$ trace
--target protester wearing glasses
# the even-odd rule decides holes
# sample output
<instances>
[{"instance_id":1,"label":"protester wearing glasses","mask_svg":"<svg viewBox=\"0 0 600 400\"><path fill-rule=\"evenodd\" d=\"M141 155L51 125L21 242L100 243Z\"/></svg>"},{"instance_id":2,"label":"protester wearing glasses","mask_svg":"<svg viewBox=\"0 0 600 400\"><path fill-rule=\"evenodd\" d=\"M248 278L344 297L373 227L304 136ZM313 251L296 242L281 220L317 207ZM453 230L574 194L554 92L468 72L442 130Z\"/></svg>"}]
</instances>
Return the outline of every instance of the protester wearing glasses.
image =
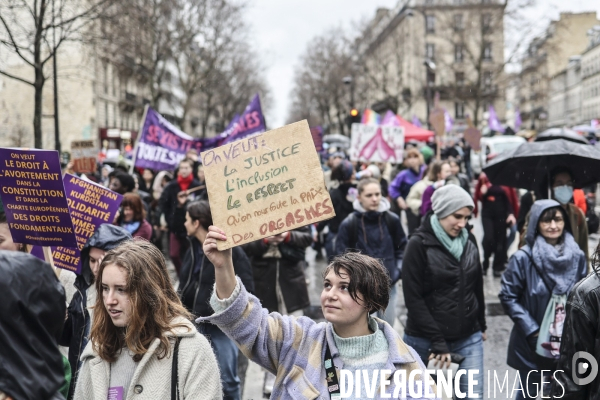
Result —
<instances>
[{"instance_id":1,"label":"protester wearing glasses","mask_svg":"<svg viewBox=\"0 0 600 400\"><path fill-rule=\"evenodd\" d=\"M517 392L516 400L537 398L538 386L541 381L541 370L547 370L545 380L550 383L550 377L557 366L540 357L538 351L542 345L547 348L550 356L556 357L560 348L560 339L565 316L565 307L557 304L554 321L548 330L553 337L546 343L537 344L539 335L545 333L540 331L549 302L553 295L567 295L576 283L586 276L587 270L586 258L570 232L570 226L566 211L556 200L537 200L531 208L526 235L526 245L512 256L507 269L503 275L499 297L506 312L514 322L509 341L507 360L508 365L518 370L523 383L528 374L532 371L525 390Z\"/></svg>"}]
</instances>

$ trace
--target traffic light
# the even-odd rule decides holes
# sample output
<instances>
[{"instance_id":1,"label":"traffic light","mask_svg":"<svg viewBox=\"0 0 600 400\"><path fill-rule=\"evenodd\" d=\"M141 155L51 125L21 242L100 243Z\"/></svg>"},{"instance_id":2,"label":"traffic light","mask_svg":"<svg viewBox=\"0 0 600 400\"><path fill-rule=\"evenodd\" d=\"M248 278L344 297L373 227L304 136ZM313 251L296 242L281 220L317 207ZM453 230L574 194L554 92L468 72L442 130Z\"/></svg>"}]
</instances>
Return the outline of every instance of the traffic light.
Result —
<instances>
[{"instance_id":1,"label":"traffic light","mask_svg":"<svg viewBox=\"0 0 600 400\"><path fill-rule=\"evenodd\" d=\"M349 130L351 130L352 124L355 123L360 123L361 121L361 114L358 109L354 108L352 108L349 113L349 116L347 117L348 125Z\"/></svg>"}]
</instances>

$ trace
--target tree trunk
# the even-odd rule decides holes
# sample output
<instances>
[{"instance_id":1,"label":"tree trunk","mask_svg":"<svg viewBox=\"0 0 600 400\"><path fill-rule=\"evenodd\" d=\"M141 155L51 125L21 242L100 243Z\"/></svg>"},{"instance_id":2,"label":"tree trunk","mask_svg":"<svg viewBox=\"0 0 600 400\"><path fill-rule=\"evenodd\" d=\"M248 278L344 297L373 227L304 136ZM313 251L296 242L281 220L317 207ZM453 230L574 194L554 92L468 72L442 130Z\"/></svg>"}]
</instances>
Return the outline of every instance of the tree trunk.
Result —
<instances>
[{"instance_id":1,"label":"tree trunk","mask_svg":"<svg viewBox=\"0 0 600 400\"><path fill-rule=\"evenodd\" d=\"M42 97L44 81L45 80L41 79L41 83L38 79L38 72L36 69L36 83L34 87L35 92L34 99L35 97L34 106L34 117L33 121L34 129L34 147L39 149L43 149L42 130L42 103L43 97Z\"/></svg>"}]
</instances>

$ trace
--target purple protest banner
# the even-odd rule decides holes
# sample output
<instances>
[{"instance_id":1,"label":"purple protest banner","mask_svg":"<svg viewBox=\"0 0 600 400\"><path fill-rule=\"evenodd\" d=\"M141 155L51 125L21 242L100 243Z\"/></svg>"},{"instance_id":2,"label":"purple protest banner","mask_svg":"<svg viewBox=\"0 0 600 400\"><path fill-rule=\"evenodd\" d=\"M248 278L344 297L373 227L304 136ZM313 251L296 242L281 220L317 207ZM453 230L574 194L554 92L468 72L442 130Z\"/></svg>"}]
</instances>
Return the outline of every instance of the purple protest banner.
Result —
<instances>
[{"instance_id":1,"label":"purple protest banner","mask_svg":"<svg viewBox=\"0 0 600 400\"><path fill-rule=\"evenodd\" d=\"M247 137L251 135L261 133L266 131L266 125L261 106L259 96L257 93L244 111L239 117L235 116L228 128L219 136L224 140L218 144L220 146ZM204 151L208 149L205 145Z\"/></svg>"},{"instance_id":2,"label":"purple protest banner","mask_svg":"<svg viewBox=\"0 0 600 400\"><path fill-rule=\"evenodd\" d=\"M200 140L196 140L178 129L152 108L148 107L145 113L145 118L142 127L140 137L134 155L135 159L134 166L142 168L148 168L160 171L163 170L174 170L178 164L185 156L186 152L190 149L195 149L199 154L205 144Z\"/></svg>"},{"instance_id":3,"label":"purple protest banner","mask_svg":"<svg viewBox=\"0 0 600 400\"><path fill-rule=\"evenodd\" d=\"M13 242L17 243L47 246L53 245L76 246L76 240L70 215L62 179L58 152L51 150L0 148L0 157L2 161L0 167L0 194L4 207Z\"/></svg>"},{"instance_id":4,"label":"purple protest banner","mask_svg":"<svg viewBox=\"0 0 600 400\"><path fill-rule=\"evenodd\" d=\"M318 126L310 128L310 131L312 136L316 151L318 152L322 152L323 150L323 130L321 126Z\"/></svg>"},{"instance_id":5,"label":"purple protest banner","mask_svg":"<svg viewBox=\"0 0 600 400\"><path fill-rule=\"evenodd\" d=\"M78 245L68 248L63 246L51 248L54 266L80 274L81 268L80 251L99 225L106 223L112 223L122 200L123 196L101 186L66 173L63 180L69 208Z\"/></svg>"}]
</instances>

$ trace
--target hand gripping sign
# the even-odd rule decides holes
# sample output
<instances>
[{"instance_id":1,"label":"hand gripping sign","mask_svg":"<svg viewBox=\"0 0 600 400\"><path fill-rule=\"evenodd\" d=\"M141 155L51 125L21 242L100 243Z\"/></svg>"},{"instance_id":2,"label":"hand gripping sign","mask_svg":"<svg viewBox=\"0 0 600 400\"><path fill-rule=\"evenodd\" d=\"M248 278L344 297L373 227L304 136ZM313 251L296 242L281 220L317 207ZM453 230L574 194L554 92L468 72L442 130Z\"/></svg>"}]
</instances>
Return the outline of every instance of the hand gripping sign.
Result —
<instances>
[{"instance_id":1,"label":"hand gripping sign","mask_svg":"<svg viewBox=\"0 0 600 400\"><path fill-rule=\"evenodd\" d=\"M218 243L218 248L222 250L295 229L300 227L331 218L335 215L329 194L325 187L322 170L307 121L298 122L204 152L201 155L205 169L206 182L214 224L224 230L227 235L227 241Z\"/></svg>"}]
</instances>

